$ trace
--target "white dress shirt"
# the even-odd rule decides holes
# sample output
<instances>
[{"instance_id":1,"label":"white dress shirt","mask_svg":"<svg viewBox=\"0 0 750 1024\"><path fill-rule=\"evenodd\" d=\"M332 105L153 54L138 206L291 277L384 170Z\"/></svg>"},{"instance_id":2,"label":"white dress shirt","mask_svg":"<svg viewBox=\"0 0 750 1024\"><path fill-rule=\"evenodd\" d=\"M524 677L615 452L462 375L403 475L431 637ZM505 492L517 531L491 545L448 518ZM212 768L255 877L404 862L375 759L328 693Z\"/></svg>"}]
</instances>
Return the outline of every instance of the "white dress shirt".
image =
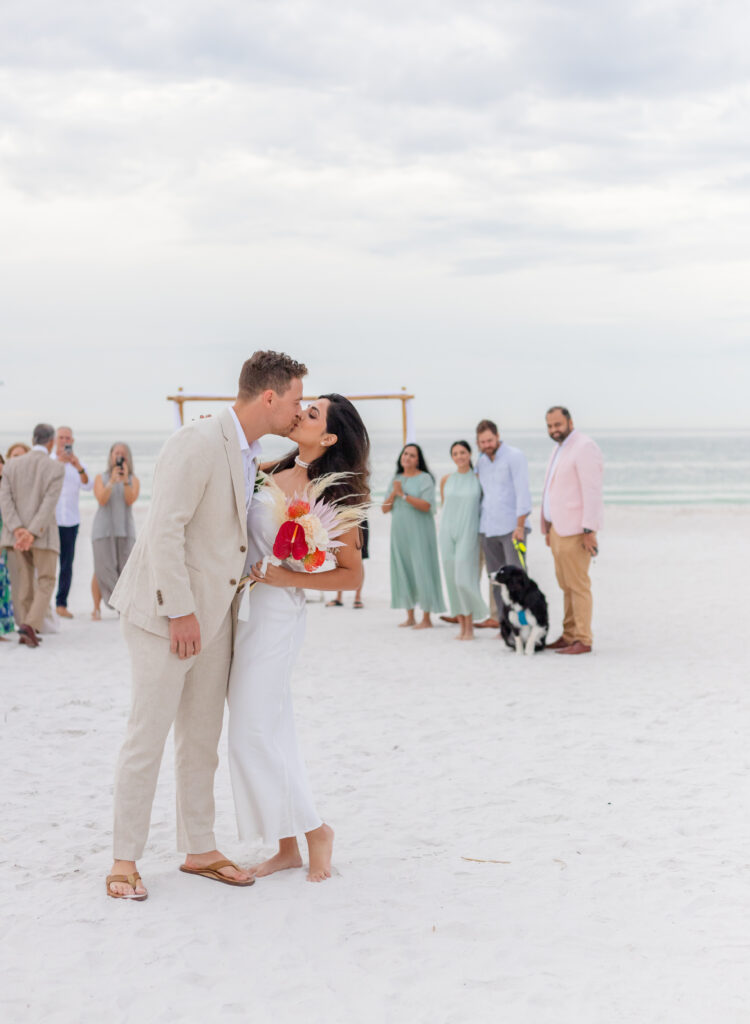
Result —
<instances>
[{"instance_id":1,"label":"white dress shirt","mask_svg":"<svg viewBox=\"0 0 750 1024\"><path fill-rule=\"evenodd\" d=\"M64 463L65 473L62 490L56 508L56 519L58 526L69 527L80 525L79 496L81 490L91 491L93 487L93 481L85 464L81 461L81 466L88 478L88 483L83 485L81 475L72 463ZM51 458L57 461L57 454L53 452Z\"/></svg>"},{"instance_id":2,"label":"white dress shirt","mask_svg":"<svg viewBox=\"0 0 750 1024\"><path fill-rule=\"evenodd\" d=\"M562 448L574 434L574 430L560 443L558 443L553 458L548 475L544 492L542 505L543 515L547 523L552 523L550 504L549 501L549 491L556 469L560 453Z\"/></svg>"},{"instance_id":3,"label":"white dress shirt","mask_svg":"<svg viewBox=\"0 0 750 1024\"><path fill-rule=\"evenodd\" d=\"M235 423L243 461L245 488L245 495L246 515L249 511L253 493L262 449L260 444L257 440L250 444L247 439L239 420L234 410L230 407L230 412Z\"/></svg>"},{"instance_id":4,"label":"white dress shirt","mask_svg":"<svg viewBox=\"0 0 750 1024\"><path fill-rule=\"evenodd\" d=\"M527 460L521 451L502 442L493 459L483 453L478 459L476 473L482 488L482 498L480 520L480 533L486 536L504 536L513 532L518 524L518 518L529 514L532 506L529 484Z\"/></svg>"}]
</instances>

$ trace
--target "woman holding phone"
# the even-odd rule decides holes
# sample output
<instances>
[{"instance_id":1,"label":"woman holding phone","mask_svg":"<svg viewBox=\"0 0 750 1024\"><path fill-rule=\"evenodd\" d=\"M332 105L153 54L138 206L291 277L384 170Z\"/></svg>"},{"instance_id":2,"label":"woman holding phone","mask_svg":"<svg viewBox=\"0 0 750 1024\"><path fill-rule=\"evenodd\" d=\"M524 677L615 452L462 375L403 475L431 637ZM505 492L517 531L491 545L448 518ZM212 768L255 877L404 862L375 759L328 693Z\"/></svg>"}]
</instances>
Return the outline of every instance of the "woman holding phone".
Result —
<instances>
[{"instance_id":1,"label":"woman holding phone","mask_svg":"<svg viewBox=\"0 0 750 1024\"><path fill-rule=\"evenodd\" d=\"M119 441L110 448L107 472L95 476L94 493L99 506L94 519L92 530L92 539L94 559L94 576L92 582L92 595L94 603L92 617L95 621L101 618L101 600L108 604L113 590L135 543L135 531L132 506L139 496L140 483L133 471L133 462L130 447Z\"/></svg>"}]
</instances>

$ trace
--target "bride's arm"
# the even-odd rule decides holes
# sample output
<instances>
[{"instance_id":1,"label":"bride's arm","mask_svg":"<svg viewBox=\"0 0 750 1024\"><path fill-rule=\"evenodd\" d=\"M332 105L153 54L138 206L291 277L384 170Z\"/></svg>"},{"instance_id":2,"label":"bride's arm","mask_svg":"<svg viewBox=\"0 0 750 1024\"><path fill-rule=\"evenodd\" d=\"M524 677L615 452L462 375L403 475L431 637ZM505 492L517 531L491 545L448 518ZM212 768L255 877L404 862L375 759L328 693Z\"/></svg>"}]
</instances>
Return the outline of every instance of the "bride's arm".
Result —
<instances>
[{"instance_id":1,"label":"bride's arm","mask_svg":"<svg viewBox=\"0 0 750 1024\"><path fill-rule=\"evenodd\" d=\"M360 527L355 527L339 538L344 546L336 550L337 568L331 571L310 573L291 570L269 564L264 578L256 575L257 566L252 569L250 574L252 578L263 584L280 587L292 587L322 591L357 591L362 584L363 574Z\"/></svg>"}]
</instances>

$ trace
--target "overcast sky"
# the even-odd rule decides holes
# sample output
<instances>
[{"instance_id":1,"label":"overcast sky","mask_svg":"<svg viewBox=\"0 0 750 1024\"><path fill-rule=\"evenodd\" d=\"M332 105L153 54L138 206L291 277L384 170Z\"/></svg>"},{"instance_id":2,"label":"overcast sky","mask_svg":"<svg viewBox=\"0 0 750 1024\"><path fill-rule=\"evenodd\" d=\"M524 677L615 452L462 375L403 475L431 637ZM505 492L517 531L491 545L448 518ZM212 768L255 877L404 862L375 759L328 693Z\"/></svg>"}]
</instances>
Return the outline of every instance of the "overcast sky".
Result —
<instances>
[{"instance_id":1,"label":"overcast sky","mask_svg":"<svg viewBox=\"0 0 750 1024\"><path fill-rule=\"evenodd\" d=\"M176 388L232 393L241 362L256 348L280 348L309 363L311 392L413 389L421 426L468 426L484 415L516 427L536 426L551 402L568 402L582 427L746 427L750 355L750 78L747 59L750 13L746 1L524 0L359 3L354 0L83 2L79 0L3 0L0 15L0 429L25 432L39 419L90 428L145 429L172 423L164 396Z\"/></svg>"}]
</instances>

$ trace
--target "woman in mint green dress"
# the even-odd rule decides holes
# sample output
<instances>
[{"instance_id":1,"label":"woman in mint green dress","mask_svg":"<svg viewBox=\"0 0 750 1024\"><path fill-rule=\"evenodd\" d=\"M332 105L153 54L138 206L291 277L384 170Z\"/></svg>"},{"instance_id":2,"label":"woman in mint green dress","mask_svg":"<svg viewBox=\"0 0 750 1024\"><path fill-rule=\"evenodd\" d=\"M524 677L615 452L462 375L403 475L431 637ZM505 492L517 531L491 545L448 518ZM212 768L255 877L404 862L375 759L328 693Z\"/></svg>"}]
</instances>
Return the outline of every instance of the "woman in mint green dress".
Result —
<instances>
[{"instance_id":1,"label":"woman in mint green dress","mask_svg":"<svg viewBox=\"0 0 750 1024\"><path fill-rule=\"evenodd\" d=\"M391 538L391 607L407 609L407 617L402 626L420 629L432 627L430 613L444 611L445 605L440 576L434 515L435 509L435 484L426 464L421 448L415 444L407 444L402 451L397 462L397 472L391 483L388 496L382 506L384 513L392 513ZM417 625L414 612L417 605L423 612L422 621Z\"/></svg>"},{"instance_id":2,"label":"woman in mint green dress","mask_svg":"<svg viewBox=\"0 0 750 1024\"><path fill-rule=\"evenodd\" d=\"M451 456L457 468L456 472L445 476L441 482L442 510L439 535L440 549L451 615L458 618L461 630L458 640L473 640L473 620L486 620L489 610L480 593L480 563L479 530L481 487L472 467L470 445L465 441L456 441L451 448Z\"/></svg>"}]
</instances>

